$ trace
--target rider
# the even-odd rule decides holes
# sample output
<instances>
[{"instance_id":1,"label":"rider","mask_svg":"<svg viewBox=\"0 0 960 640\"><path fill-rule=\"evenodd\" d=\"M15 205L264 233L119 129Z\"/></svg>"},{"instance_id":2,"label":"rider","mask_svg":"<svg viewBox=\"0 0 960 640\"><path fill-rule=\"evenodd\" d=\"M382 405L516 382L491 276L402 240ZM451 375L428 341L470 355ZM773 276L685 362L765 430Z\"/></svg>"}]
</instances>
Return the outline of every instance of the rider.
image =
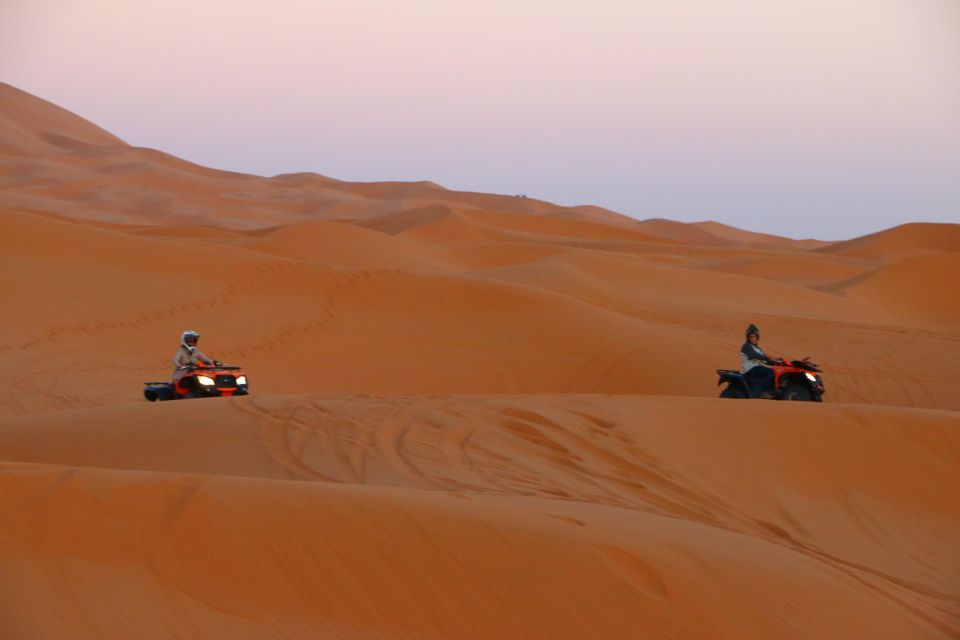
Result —
<instances>
[{"instance_id":1,"label":"rider","mask_svg":"<svg viewBox=\"0 0 960 640\"><path fill-rule=\"evenodd\" d=\"M206 357L204 354L198 351L197 346L200 335L197 331L187 330L182 333L181 344L173 358L174 368L173 378L175 382L181 378L188 369L200 365L210 366L216 364L216 361Z\"/></svg>"},{"instance_id":2,"label":"rider","mask_svg":"<svg viewBox=\"0 0 960 640\"><path fill-rule=\"evenodd\" d=\"M742 347L740 352L742 363L741 371L748 382L757 394L767 391L771 391L774 385L775 373L768 365L774 364L775 360L768 357L759 346L760 330L752 323L745 331L746 340Z\"/></svg>"}]
</instances>

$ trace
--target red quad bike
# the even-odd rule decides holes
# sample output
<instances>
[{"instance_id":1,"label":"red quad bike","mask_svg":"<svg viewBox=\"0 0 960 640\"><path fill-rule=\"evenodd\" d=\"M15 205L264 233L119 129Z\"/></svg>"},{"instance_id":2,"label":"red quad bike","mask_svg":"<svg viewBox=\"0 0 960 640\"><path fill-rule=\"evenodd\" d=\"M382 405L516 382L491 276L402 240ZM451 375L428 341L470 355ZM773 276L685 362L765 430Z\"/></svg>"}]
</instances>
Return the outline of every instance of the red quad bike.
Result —
<instances>
[{"instance_id":1,"label":"red quad bike","mask_svg":"<svg viewBox=\"0 0 960 640\"><path fill-rule=\"evenodd\" d=\"M249 395L249 390L246 375L239 366L225 365L216 361L211 365L200 364L182 369L186 373L174 383L162 382L145 382L144 397L150 401L157 401L181 399Z\"/></svg>"},{"instance_id":2,"label":"red quad bike","mask_svg":"<svg viewBox=\"0 0 960 640\"><path fill-rule=\"evenodd\" d=\"M819 366L806 360L793 360L777 359L771 367L775 373L773 392L768 391L758 394L753 392L744 375L737 370L717 369L719 377L718 384L728 383L718 397L739 399L768 398L782 400L822 402L822 396L825 392Z\"/></svg>"}]
</instances>

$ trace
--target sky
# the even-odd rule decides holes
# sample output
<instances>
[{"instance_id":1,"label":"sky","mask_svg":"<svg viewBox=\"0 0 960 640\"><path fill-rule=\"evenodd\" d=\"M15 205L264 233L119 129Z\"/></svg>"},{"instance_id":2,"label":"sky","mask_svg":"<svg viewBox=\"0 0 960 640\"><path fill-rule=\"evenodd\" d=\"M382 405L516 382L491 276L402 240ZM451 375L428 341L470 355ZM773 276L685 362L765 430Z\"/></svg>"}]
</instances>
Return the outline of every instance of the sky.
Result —
<instances>
[{"instance_id":1,"label":"sky","mask_svg":"<svg viewBox=\"0 0 960 640\"><path fill-rule=\"evenodd\" d=\"M843 239L912 221L960 222L960 0L484 0L302 0L240 1L0 0L0 79L82 115L134 145L156 148L204 165L264 175L310 170L344 180L431 180L451 189L527 195L567 205L595 204L641 219L661 217L684 221L715 220L743 228L800 238Z\"/></svg>"}]
</instances>

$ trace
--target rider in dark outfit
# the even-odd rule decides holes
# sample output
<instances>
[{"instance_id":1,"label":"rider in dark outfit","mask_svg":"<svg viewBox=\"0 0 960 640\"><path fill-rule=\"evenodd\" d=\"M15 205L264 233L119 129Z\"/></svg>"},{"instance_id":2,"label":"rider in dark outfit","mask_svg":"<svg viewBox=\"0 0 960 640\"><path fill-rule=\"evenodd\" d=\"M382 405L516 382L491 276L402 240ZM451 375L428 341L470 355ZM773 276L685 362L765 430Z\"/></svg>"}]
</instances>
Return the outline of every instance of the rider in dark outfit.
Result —
<instances>
[{"instance_id":1,"label":"rider in dark outfit","mask_svg":"<svg viewBox=\"0 0 960 640\"><path fill-rule=\"evenodd\" d=\"M774 370L765 365L773 364L774 360L768 357L758 344L760 335L759 329L752 324L745 330L746 340L741 349L741 356L742 364L741 371L750 387L753 395L758 395L763 392L772 390L775 377Z\"/></svg>"}]
</instances>

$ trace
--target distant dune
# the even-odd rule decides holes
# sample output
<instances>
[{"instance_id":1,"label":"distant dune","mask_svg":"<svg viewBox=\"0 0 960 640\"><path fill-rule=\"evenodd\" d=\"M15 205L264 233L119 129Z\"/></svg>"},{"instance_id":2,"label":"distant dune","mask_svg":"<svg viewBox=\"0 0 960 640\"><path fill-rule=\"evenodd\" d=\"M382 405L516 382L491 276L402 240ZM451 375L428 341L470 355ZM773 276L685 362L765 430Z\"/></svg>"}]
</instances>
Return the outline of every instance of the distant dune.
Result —
<instances>
[{"instance_id":1,"label":"distant dune","mask_svg":"<svg viewBox=\"0 0 960 640\"><path fill-rule=\"evenodd\" d=\"M0 103L2 107L0 114L0 154L17 156L41 156L71 151L82 150L86 147L127 147L126 143L101 128L66 110L5 83L0 82Z\"/></svg>"},{"instance_id":2,"label":"distant dune","mask_svg":"<svg viewBox=\"0 0 960 640\"><path fill-rule=\"evenodd\" d=\"M0 528L0 638L51 638L956 638L960 632L960 471L960 225L915 223L839 243L783 238L710 222L640 221L597 206L562 207L535 198L452 191L431 182L351 183L309 172L263 177L206 168L155 150L133 147L86 120L8 85L0 85ZM719 400L715 368L738 368L744 326L758 323L770 354L820 362L827 391L824 404ZM168 379L181 330L200 330L202 351L247 368L253 396L150 404L141 397L142 381Z\"/></svg>"},{"instance_id":3,"label":"distant dune","mask_svg":"<svg viewBox=\"0 0 960 640\"><path fill-rule=\"evenodd\" d=\"M836 243L823 247L817 250L826 253L861 258L885 260L898 259L906 256L932 252L960 252L960 225L940 223L910 223L851 240Z\"/></svg>"},{"instance_id":4,"label":"distant dune","mask_svg":"<svg viewBox=\"0 0 960 640\"><path fill-rule=\"evenodd\" d=\"M740 229L714 221L706 221L691 224L715 236L740 244L773 245L783 248L792 248L809 250L827 246L832 243L812 239L798 240L787 239L779 236L748 231Z\"/></svg>"}]
</instances>

